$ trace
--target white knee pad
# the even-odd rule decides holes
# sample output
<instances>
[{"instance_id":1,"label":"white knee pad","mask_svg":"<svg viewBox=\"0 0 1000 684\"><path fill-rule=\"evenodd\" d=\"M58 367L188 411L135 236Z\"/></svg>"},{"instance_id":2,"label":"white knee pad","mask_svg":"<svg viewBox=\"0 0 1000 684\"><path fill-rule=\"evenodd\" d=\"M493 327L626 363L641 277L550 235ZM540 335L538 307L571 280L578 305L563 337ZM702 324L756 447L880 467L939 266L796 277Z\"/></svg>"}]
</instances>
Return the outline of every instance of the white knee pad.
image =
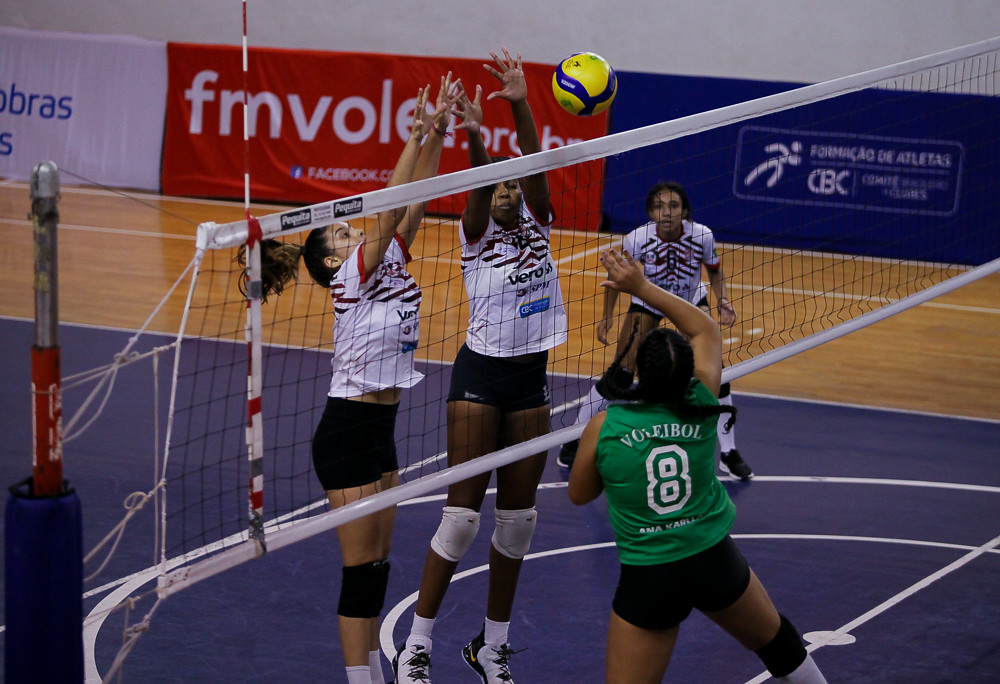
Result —
<instances>
[{"instance_id":1,"label":"white knee pad","mask_svg":"<svg viewBox=\"0 0 1000 684\"><path fill-rule=\"evenodd\" d=\"M534 507L528 509L508 510L495 510L496 527L491 542L498 552L512 559L522 559L527 554L536 525L537 515L536 511Z\"/></svg>"},{"instance_id":2,"label":"white knee pad","mask_svg":"<svg viewBox=\"0 0 1000 684\"><path fill-rule=\"evenodd\" d=\"M442 557L452 562L458 562L466 553L474 541L480 527L480 513L471 509L461 507L445 506L443 510L442 520L430 544L433 551Z\"/></svg>"}]
</instances>

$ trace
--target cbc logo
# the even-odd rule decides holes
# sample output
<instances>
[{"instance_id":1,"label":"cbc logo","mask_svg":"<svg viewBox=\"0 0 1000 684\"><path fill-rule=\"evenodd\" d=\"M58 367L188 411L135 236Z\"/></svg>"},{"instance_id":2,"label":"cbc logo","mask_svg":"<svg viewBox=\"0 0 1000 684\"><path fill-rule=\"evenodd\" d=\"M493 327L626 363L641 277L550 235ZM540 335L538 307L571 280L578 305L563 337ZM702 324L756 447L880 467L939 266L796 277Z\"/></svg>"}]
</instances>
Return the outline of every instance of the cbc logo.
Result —
<instances>
[{"instance_id":1,"label":"cbc logo","mask_svg":"<svg viewBox=\"0 0 1000 684\"><path fill-rule=\"evenodd\" d=\"M807 186L812 193L825 196L834 195L848 196L851 193L845 185L849 185L851 170L846 170L838 171L831 169L815 169L809 173L807 180Z\"/></svg>"}]
</instances>

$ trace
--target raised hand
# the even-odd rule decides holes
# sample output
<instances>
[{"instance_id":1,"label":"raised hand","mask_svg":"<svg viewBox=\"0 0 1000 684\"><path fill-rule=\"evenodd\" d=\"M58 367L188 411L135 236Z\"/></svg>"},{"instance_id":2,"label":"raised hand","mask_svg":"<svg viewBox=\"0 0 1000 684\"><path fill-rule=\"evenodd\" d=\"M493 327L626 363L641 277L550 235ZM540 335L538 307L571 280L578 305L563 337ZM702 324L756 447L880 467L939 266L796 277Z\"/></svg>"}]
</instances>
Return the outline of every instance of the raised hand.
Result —
<instances>
[{"instance_id":1,"label":"raised hand","mask_svg":"<svg viewBox=\"0 0 1000 684\"><path fill-rule=\"evenodd\" d=\"M431 118L426 109L426 104L430 87L429 84L417 90L418 94L414 108L414 118L411 127L411 137L419 141L426 136L433 124Z\"/></svg>"},{"instance_id":2,"label":"raised hand","mask_svg":"<svg viewBox=\"0 0 1000 684\"><path fill-rule=\"evenodd\" d=\"M618 252L614 248L602 251L600 259L608 274L608 279L601 283L601 287L607 287L622 292L633 294L641 287L646 280L642 265L634 260L627 251Z\"/></svg>"},{"instance_id":3,"label":"raised hand","mask_svg":"<svg viewBox=\"0 0 1000 684\"><path fill-rule=\"evenodd\" d=\"M452 82L452 72L449 71L447 75L442 77L438 94L435 101L434 111L430 114L431 125L439 134L444 135L449 125L453 108L458 100L462 88L460 80Z\"/></svg>"},{"instance_id":4,"label":"raised hand","mask_svg":"<svg viewBox=\"0 0 1000 684\"><path fill-rule=\"evenodd\" d=\"M479 133L483 116L481 104L482 88L477 84L474 98L470 100L467 92L459 80L458 85L460 86L453 114L462 121L455 126L456 129L464 129L469 133Z\"/></svg>"},{"instance_id":5,"label":"raised hand","mask_svg":"<svg viewBox=\"0 0 1000 684\"><path fill-rule=\"evenodd\" d=\"M522 65L522 59L519 52L514 59L507 50L504 46L502 58L494 52L490 53L498 67L487 64L483 64L484 68L501 82L502 89L489 94L487 99L491 100L498 97L513 102L524 101L527 97L527 88Z\"/></svg>"}]
</instances>

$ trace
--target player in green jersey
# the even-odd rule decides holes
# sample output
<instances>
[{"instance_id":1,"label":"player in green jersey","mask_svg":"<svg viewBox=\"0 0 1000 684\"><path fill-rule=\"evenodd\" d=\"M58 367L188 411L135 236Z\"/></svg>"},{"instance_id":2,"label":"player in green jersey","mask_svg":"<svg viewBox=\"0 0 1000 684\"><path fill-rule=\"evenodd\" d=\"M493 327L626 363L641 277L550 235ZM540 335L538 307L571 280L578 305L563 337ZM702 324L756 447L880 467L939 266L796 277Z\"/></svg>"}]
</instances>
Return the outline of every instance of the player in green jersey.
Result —
<instances>
[{"instance_id":1,"label":"player in green jersey","mask_svg":"<svg viewBox=\"0 0 1000 684\"><path fill-rule=\"evenodd\" d=\"M735 409L718 403L722 367L720 327L697 307L649 282L630 254L609 250L600 257L609 275L603 286L633 295L655 306L678 330L656 328L641 340L636 357L638 386L620 391L623 401L592 417L584 431L569 481L570 501L582 506L605 492L621 565L620 579L612 605L607 644L606 679L610 684L660 682L668 666L680 624L695 607L755 653L778 681L800 684L826 683L789 620L778 613L760 582L729 535L736 509L713 470L719 414L729 414L728 425L735 419ZM615 372L619 358L607 372Z\"/></svg>"}]
</instances>

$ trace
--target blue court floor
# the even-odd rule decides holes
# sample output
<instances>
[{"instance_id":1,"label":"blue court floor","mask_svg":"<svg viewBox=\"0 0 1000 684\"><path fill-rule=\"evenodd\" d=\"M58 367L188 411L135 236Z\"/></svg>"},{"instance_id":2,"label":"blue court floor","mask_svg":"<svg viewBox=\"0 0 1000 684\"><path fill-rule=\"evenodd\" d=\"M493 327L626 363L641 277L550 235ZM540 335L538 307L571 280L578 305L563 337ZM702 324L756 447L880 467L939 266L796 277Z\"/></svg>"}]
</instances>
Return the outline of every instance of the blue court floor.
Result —
<instances>
[{"instance_id":1,"label":"blue court floor","mask_svg":"<svg viewBox=\"0 0 1000 684\"><path fill-rule=\"evenodd\" d=\"M758 474L751 483L725 483L740 512L733 535L777 605L816 648L812 654L830 682L985 683L1000 679L1000 423L738 394L737 446ZM344 679L335 615L341 568L334 532L329 532L274 552L187 588L163 602L125 662L122 682L338 682ZM538 499L539 523L521 579L511 630L512 670L517 682L599 682L603 680L604 637L618 566L602 499L582 508L570 505L565 492L566 471L558 469L552 452ZM135 407L147 401L152 390L145 374L123 372L101 422L66 447L65 476L77 490L83 506L85 549L89 549L122 515L124 497L149 485L150 426ZM464 560L436 623L432 676L440 683L479 681L461 660L461 647L479 632L485 608L488 523ZM392 645L407 634L427 544L438 522L444 492L399 506L383 632L387 676ZM32 323L0 318L0 341L6 353L24 355L24 362L6 359L0 386L0 472L7 487L30 475L29 357ZM666 681L718 683L764 681L767 676L758 660L703 617L695 614L684 623ZM105 363L127 336L122 332L67 326L64 331L64 374ZM155 559L146 537L141 545L127 542L98 582L86 587L85 615L120 585L118 568L150 567ZM105 674L121 642L125 615L113 614L101 623L94 651L96 673ZM136 608L132 622L151 607L148 601ZM483 507L489 520L492 496Z\"/></svg>"}]
</instances>

